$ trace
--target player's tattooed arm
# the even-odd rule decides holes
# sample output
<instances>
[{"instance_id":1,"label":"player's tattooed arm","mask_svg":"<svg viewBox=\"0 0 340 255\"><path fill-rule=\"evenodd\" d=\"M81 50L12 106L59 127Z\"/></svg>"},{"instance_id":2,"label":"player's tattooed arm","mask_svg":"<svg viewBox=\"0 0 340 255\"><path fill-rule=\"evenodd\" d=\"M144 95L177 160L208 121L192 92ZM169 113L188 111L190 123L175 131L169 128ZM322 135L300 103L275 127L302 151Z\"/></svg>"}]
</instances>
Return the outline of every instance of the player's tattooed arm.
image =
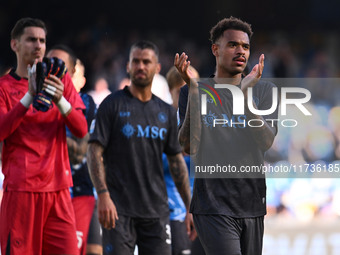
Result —
<instances>
[{"instance_id":1,"label":"player's tattooed arm","mask_svg":"<svg viewBox=\"0 0 340 255\"><path fill-rule=\"evenodd\" d=\"M186 215L185 220L186 229L190 239L193 240L196 238L197 234L195 230L192 216L189 212L189 208L191 197L189 179L187 166L183 157L182 153L171 156L167 156L170 170L173 180L180 195L186 207Z\"/></svg>"},{"instance_id":2,"label":"player's tattooed arm","mask_svg":"<svg viewBox=\"0 0 340 255\"><path fill-rule=\"evenodd\" d=\"M179 142L183 149L187 154L195 155L198 150L200 142L201 128L200 113L199 106L198 102L199 102L198 98L199 96L197 88L189 88L188 102L185 117L182 125L179 131L178 136Z\"/></svg>"},{"instance_id":3,"label":"player's tattooed arm","mask_svg":"<svg viewBox=\"0 0 340 255\"><path fill-rule=\"evenodd\" d=\"M91 178L94 186L95 186L98 196L98 218L100 223L104 228L108 229L115 228L115 223L118 219L118 215L116 207L110 196L109 192L107 188L105 174L105 170L102 158L104 147L100 144L95 142L89 144L87 158L88 166Z\"/></svg>"},{"instance_id":4,"label":"player's tattooed arm","mask_svg":"<svg viewBox=\"0 0 340 255\"><path fill-rule=\"evenodd\" d=\"M200 143L201 127L199 102L198 83L193 79L194 77L192 73L189 68L190 62L187 55L183 52L180 56L178 53L175 56L174 65L178 71L182 78L187 84L189 88L187 108L185 118L182 126L179 131L179 141L185 152L192 155L196 154Z\"/></svg>"},{"instance_id":5,"label":"player's tattooed arm","mask_svg":"<svg viewBox=\"0 0 340 255\"><path fill-rule=\"evenodd\" d=\"M183 157L182 153L179 153L175 155L168 155L167 157L169 165L169 168L174 182L178 191L181 196L184 203L188 211L189 207L191 198L189 179L187 166Z\"/></svg>"},{"instance_id":6,"label":"player's tattooed arm","mask_svg":"<svg viewBox=\"0 0 340 255\"><path fill-rule=\"evenodd\" d=\"M102 158L104 147L100 144L95 142L88 144L87 157L87 162L90 175L93 184L96 189L97 193L101 193L99 192L105 190L107 191L106 179L105 174L105 170Z\"/></svg>"},{"instance_id":7,"label":"player's tattooed arm","mask_svg":"<svg viewBox=\"0 0 340 255\"><path fill-rule=\"evenodd\" d=\"M184 117L188 120L186 121L184 121L183 124L179 130L178 137L179 142L183 149L187 154L190 154L190 113L189 113Z\"/></svg>"},{"instance_id":8,"label":"player's tattooed arm","mask_svg":"<svg viewBox=\"0 0 340 255\"><path fill-rule=\"evenodd\" d=\"M84 138L78 138L74 136L70 137L67 137L67 143L69 156L71 164L73 165L82 163L83 159L86 155L87 151L88 141L90 137L88 133Z\"/></svg>"}]
</instances>

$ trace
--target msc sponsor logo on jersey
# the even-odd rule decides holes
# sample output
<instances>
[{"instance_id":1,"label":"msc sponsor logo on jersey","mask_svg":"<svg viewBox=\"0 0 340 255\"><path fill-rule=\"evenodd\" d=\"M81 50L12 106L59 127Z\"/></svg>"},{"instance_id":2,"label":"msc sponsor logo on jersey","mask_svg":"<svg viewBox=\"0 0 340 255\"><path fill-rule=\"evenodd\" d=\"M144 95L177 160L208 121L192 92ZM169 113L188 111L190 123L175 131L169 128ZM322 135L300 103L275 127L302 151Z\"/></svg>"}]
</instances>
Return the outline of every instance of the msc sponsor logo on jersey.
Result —
<instances>
[{"instance_id":1,"label":"msc sponsor logo on jersey","mask_svg":"<svg viewBox=\"0 0 340 255\"><path fill-rule=\"evenodd\" d=\"M152 126L148 125L144 127L142 125L138 124L137 123L136 127L132 126L130 123L126 123L121 130L124 136L128 138L133 137L131 136L136 135L136 137L144 138L159 139L164 140L166 136L167 130L166 128L161 128L157 126Z\"/></svg>"}]
</instances>

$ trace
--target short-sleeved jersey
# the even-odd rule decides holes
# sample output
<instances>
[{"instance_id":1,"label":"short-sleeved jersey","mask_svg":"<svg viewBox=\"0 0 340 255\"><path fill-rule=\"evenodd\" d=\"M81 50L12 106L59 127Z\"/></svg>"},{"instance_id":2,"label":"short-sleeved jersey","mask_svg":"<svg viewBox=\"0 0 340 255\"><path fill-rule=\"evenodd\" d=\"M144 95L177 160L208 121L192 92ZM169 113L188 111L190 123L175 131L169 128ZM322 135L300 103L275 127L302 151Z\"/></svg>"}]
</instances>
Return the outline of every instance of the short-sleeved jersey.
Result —
<instances>
[{"instance_id":1,"label":"short-sleeved jersey","mask_svg":"<svg viewBox=\"0 0 340 255\"><path fill-rule=\"evenodd\" d=\"M89 142L97 142L104 146L104 152L103 156L106 174L106 180L110 193L111 197L116 205L118 213L133 217L138 217L151 218L163 216L169 213L162 161L162 153L173 155L177 154L181 152L177 137L176 112L174 108L154 95L149 101L143 102L132 96L128 88L125 88L110 95L102 102L97 112L94 129Z\"/></svg>"},{"instance_id":2,"label":"short-sleeved jersey","mask_svg":"<svg viewBox=\"0 0 340 255\"><path fill-rule=\"evenodd\" d=\"M238 171L243 166L259 166L264 163L264 152L257 146L247 123L249 123L246 115L233 115L233 100L231 92L227 89L215 89L222 100L222 106L216 107L211 99L207 97L207 114L201 117L201 136L200 147L195 158L199 160L194 164L200 165L200 162L209 163L206 165L235 166ZM255 178L195 178L192 201L190 211L197 214L220 214L238 218L247 217L256 217L266 215L266 186L264 176ZM253 87L253 100L259 110L268 110L272 104L272 89L275 85L269 82L260 81ZM188 86L186 85L181 90L179 100L179 106L180 126L182 125L185 117L188 95ZM226 124L213 127L212 119L221 119L226 120ZM275 112L265 117L265 119L277 119L277 110Z\"/></svg>"},{"instance_id":3,"label":"short-sleeved jersey","mask_svg":"<svg viewBox=\"0 0 340 255\"><path fill-rule=\"evenodd\" d=\"M71 191L73 197L84 195L94 195L93 189L93 185L88 170L86 156L81 163L76 165L71 165L72 176L73 182L73 186ZM89 130L91 123L95 117L96 111L96 105L92 97L85 93L79 93L84 104L86 108L83 112L86 118ZM67 127L67 136L70 137L73 136Z\"/></svg>"},{"instance_id":4,"label":"short-sleeved jersey","mask_svg":"<svg viewBox=\"0 0 340 255\"><path fill-rule=\"evenodd\" d=\"M60 113L58 108L53 102L53 107L46 112L37 111L32 105L27 109L19 102L28 90L28 80L17 76L13 70L10 73L0 78L0 117L3 123L10 125L17 125L17 127L7 127L6 130L11 130L10 134L2 134L0 140L3 139L3 152L2 157L3 161L2 170L5 177L3 186L5 190L27 191L34 192L50 192L68 188L72 185L71 173L66 142L65 119ZM73 84L70 77L67 73L62 80L64 84L64 96L70 103L74 109L83 109L85 108L80 97L74 88Z\"/></svg>"}]
</instances>

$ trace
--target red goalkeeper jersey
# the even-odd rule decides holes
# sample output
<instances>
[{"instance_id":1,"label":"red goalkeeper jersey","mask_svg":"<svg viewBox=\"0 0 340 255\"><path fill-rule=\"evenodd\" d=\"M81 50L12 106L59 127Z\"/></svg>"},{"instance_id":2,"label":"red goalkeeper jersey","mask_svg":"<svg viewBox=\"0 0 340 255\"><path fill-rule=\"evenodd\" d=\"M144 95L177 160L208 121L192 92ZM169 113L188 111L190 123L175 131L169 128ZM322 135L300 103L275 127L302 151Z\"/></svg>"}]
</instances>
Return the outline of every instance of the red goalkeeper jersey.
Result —
<instances>
[{"instance_id":1,"label":"red goalkeeper jersey","mask_svg":"<svg viewBox=\"0 0 340 255\"><path fill-rule=\"evenodd\" d=\"M37 111L31 104L28 109L21 104L20 100L28 90L28 80L18 76L13 72L0 78L0 141L4 141L2 159L2 170L5 177L3 186L4 190L8 190L38 192L48 192L60 190L72 186L72 177L69 163L68 152L66 141L66 133L65 124L78 137L86 136L87 130L87 123L82 111L85 107L80 97L74 88L70 77L67 73L62 80L64 84L64 97L69 101L72 106L71 112L67 117L63 117L54 103L52 108L46 112Z\"/></svg>"}]
</instances>

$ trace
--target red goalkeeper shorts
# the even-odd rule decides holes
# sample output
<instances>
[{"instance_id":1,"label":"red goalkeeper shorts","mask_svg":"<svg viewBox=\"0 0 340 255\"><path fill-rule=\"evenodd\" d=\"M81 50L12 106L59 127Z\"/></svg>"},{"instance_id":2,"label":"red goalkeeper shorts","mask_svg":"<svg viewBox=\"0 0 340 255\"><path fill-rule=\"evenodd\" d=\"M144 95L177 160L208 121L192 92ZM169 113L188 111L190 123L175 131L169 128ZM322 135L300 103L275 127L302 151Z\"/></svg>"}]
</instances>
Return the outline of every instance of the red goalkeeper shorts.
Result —
<instances>
[{"instance_id":1,"label":"red goalkeeper shorts","mask_svg":"<svg viewBox=\"0 0 340 255\"><path fill-rule=\"evenodd\" d=\"M0 241L2 254L20 255L59 254L78 254L75 222L75 218L69 190L65 189L57 192L36 192L38 193L28 192L6 191L3 194L3 198L0 211Z\"/></svg>"}]
</instances>

